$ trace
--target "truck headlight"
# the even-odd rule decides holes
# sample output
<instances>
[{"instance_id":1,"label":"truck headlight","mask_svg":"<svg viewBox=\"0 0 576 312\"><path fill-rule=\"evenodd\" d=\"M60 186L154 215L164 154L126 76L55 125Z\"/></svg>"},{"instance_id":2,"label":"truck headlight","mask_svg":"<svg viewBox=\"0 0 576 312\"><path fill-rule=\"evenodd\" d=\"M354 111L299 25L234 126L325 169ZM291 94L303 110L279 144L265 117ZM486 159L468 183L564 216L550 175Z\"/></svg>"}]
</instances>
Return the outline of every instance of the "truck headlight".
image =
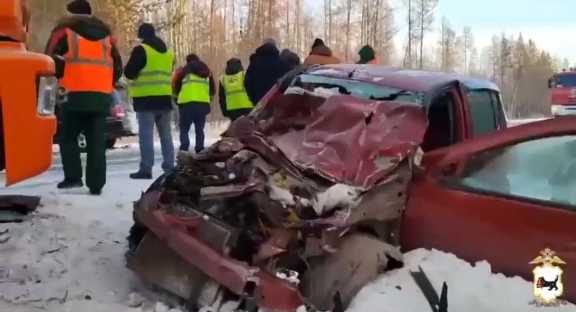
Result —
<instances>
[{"instance_id":1,"label":"truck headlight","mask_svg":"<svg viewBox=\"0 0 576 312\"><path fill-rule=\"evenodd\" d=\"M40 77L39 76L38 87L37 113L44 116L54 115L56 105L58 89L58 79L53 76L44 76Z\"/></svg>"}]
</instances>

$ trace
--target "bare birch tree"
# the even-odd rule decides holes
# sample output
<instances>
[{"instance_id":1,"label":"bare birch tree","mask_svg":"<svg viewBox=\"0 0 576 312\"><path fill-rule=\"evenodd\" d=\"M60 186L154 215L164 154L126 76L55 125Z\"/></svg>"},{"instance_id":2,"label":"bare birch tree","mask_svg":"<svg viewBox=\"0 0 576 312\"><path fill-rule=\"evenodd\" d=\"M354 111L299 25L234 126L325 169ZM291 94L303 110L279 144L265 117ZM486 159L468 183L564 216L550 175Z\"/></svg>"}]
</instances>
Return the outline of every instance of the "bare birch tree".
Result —
<instances>
[{"instance_id":1,"label":"bare birch tree","mask_svg":"<svg viewBox=\"0 0 576 312\"><path fill-rule=\"evenodd\" d=\"M471 28L469 27L464 27L462 35L462 39L463 59L464 57L463 64L463 70L466 74L470 73L470 65L471 57L474 47L474 40Z\"/></svg>"},{"instance_id":2,"label":"bare birch tree","mask_svg":"<svg viewBox=\"0 0 576 312\"><path fill-rule=\"evenodd\" d=\"M434 21L434 11L438 3L438 0L416 0L415 13L416 16L415 21L415 26L417 30L417 38L419 46L418 56L419 58L419 68L422 69L424 68L424 45L425 37L426 33L430 31L432 24Z\"/></svg>"}]
</instances>

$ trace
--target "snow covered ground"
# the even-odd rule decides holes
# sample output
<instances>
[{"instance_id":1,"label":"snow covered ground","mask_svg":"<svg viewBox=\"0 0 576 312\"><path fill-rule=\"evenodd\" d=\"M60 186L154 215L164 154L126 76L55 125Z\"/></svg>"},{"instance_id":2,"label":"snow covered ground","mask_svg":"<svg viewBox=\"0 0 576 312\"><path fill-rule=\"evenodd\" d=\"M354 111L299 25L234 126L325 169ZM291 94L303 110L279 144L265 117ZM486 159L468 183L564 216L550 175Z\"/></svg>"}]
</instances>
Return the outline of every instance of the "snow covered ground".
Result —
<instances>
[{"instance_id":1,"label":"snow covered ground","mask_svg":"<svg viewBox=\"0 0 576 312\"><path fill-rule=\"evenodd\" d=\"M125 148L111 151L107 185L101 197L89 196L87 190L57 191L55 185L62 177L61 167L56 163L55 168L39 177L0 192L0 194L42 195L42 207L28 220L20 224L0 224L0 312L74 312L78 311L97 312L165 312L170 310L143 288L135 275L125 268L124 256L127 232L132 223L131 216L132 204L149 185L151 181L133 181L128 178L128 174L138 167L138 150L133 144ZM353 312L428 312L430 308L408 272L422 266L437 290L444 281L448 282L450 311L469 311L473 312L496 311L518 312L541 311L576 311L576 306L567 306L549 309L537 308L529 304L532 300L531 284L519 278L506 278L500 275L491 274L489 265L483 262L473 266L451 255L437 251L417 250L406 255L406 268L386 273L360 293L349 310ZM220 133L217 128L211 132L212 140ZM144 302L140 307L130 307L140 302ZM145 298L139 299L137 294L143 294Z\"/></svg>"},{"instance_id":2,"label":"snow covered ground","mask_svg":"<svg viewBox=\"0 0 576 312\"><path fill-rule=\"evenodd\" d=\"M531 304L534 300L532 292L532 284L518 277L508 278L500 274L493 274L489 263L482 262L472 265L452 255L435 250L416 250L405 255L405 267L382 275L378 280L367 286L360 292L347 312L424 312L431 311L429 305L410 275L410 271L418 271L420 266L424 270L439 295L443 281L448 284L448 299L449 311L484 312L572 312L576 311L576 306L568 305L550 308L538 307Z\"/></svg>"}]
</instances>

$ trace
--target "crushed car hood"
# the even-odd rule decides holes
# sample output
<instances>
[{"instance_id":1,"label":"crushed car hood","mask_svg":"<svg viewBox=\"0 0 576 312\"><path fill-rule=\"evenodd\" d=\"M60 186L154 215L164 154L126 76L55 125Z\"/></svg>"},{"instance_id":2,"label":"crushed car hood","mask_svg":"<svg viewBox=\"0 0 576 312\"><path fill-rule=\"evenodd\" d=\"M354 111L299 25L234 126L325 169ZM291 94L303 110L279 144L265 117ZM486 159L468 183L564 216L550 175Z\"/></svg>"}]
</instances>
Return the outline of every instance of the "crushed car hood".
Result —
<instances>
[{"instance_id":1,"label":"crushed car hood","mask_svg":"<svg viewBox=\"0 0 576 312\"><path fill-rule=\"evenodd\" d=\"M277 149L304 175L312 174L321 176L333 183L340 183L369 189L383 181L406 159L415 154L423 140L427 125L427 119L421 106L401 102L364 100L345 95L330 96L326 99L306 94L302 95L288 94L272 100L258 115L254 127L242 126L242 122L232 126L230 133L247 146L262 141L253 139L257 137L264 138L275 147L271 151ZM263 150L254 146L256 150Z\"/></svg>"}]
</instances>

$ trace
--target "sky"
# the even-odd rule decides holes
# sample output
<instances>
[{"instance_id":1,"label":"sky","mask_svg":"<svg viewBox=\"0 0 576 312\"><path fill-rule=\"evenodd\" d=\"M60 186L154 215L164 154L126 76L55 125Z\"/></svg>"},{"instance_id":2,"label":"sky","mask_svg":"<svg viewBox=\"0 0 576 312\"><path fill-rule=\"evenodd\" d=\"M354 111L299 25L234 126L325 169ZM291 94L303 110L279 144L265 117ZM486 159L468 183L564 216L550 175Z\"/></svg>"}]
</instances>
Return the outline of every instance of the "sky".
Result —
<instances>
[{"instance_id":1,"label":"sky","mask_svg":"<svg viewBox=\"0 0 576 312\"><path fill-rule=\"evenodd\" d=\"M440 0L436 12L436 29L439 29L439 23L443 16L447 17L454 28L459 32L466 26L470 26L473 30L477 47L482 48L489 45L493 35L504 33L516 36L521 32L526 40L533 39L539 47L547 50L557 57L569 59L572 63L576 65L576 0ZM403 0L390 0L391 4L396 10L395 18L397 27L405 29L402 24L406 13L404 7ZM307 0L309 5L316 10L321 10L323 0ZM405 33L401 31L396 39L401 45Z\"/></svg>"},{"instance_id":2,"label":"sky","mask_svg":"<svg viewBox=\"0 0 576 312\"><path fill-rule=\"evenodd\" d=\"M442 16L446 16L457 30L467 26L472 27L478 46L488 45L492 36L503 32L517 35L521 32L525 39L533 39L539 46L562 58L567 58L576 63L576 0L451 0L439 0L437 15L439 21Z\"/></svg>"}]
</instances>

